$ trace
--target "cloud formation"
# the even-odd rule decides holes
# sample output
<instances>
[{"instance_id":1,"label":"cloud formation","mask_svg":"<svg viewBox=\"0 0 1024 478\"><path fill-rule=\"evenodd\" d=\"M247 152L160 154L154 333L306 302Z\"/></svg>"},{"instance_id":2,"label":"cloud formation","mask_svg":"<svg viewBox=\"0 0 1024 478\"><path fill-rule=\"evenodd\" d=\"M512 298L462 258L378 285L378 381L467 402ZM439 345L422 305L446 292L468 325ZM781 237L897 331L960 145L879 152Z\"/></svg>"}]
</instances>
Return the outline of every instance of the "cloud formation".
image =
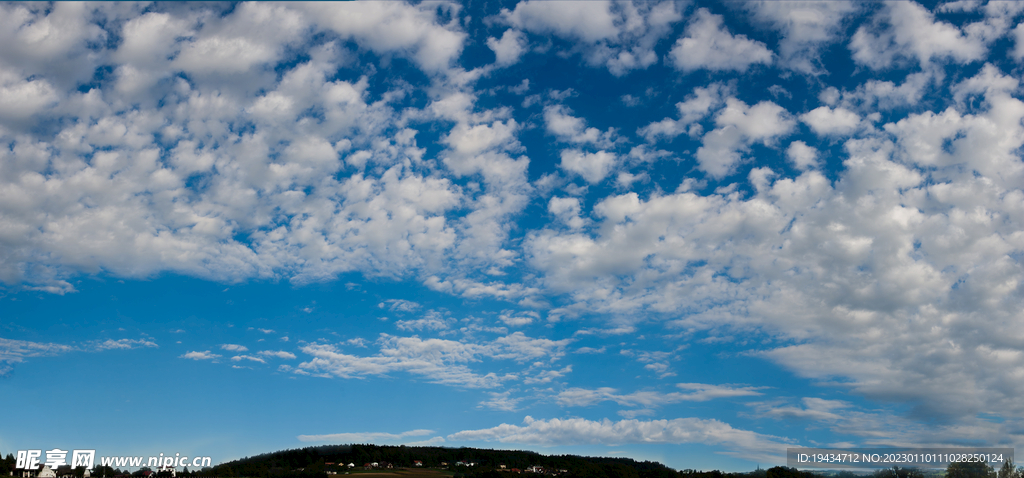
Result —
<instances>
[{"instance_id":1,"label":"cloud formation","mask_svg":"<svg viewBox=\"0 0 1024 478\"><path fill-rule=\"evenodd\" d=\"M664 443L669 444L692 443L719 444L727 446L736 455L748 453L750 457L777 459L780 447L785 449L785 442L776 437L768 436L749 431L736 429L720 421L691 418L646 421L630 419L613 422L609 420L593 421L580 418L540 420L527 416L521 425L502 424L488 429L461 431L448 436L447 440L484 441L496 441L504 443L540 445L572 445L591 444L620 445L640 443Z\"/></svg>"},{"instance_id":2,"label":"cloud formation","mask_svg":"<svg viewBox=\"0 0 1024 478\"><path fill-rule=\"evenodd\" d=\"M1022 3L948 4L931 10L917 3L753 2L734 9L669 2L522 2L480 15L457 2L406 2L163 5L58 3L0 4L0 280L6 290L69 295L83 277L138 279L174 274L225 283L286 281L298 286L347 278L420 288L407 297L383 294L370 300L382 328L328 340L283 324L277 344L296 348L273 351L233 336L167 353L179 358L223 362L341 380L407 374L416 380L481 391L473 406L506 412L522 410L535 399L569 408L616 404L625 420L550 419L461 432L448 437L528 443L609 443L616 432L629 442L686 443L705 438L740 451L787 441L699 418L644 421L671 403L758 396L752 412L771 420L816 418L855 436L869 436L886 419L914 432L967 430L972 437L991 432L1022 444L1024 345L1024 188L1024 108L1017 71L1023 52ZM747 358L770 362L843 398L798 397L775 402L766 383L711 385L676 366L674 345L731 343ZM157 349L157 338L95 339L71 345L0 338L0 375L28 359L84 351ZM624 358L658 385L680 380L676 389L578 382L579 365L566 359L570 343L583 352ZM442 312L429 301L435 297L481 307L473 317ZM642 351L634 344L653 336L679 344ZM979 422L981 413L993 413L1006 423ZM863 428L835 417L858 416ZM307 302L295 310L321 313Z\"/></svg>"}]
</instances>

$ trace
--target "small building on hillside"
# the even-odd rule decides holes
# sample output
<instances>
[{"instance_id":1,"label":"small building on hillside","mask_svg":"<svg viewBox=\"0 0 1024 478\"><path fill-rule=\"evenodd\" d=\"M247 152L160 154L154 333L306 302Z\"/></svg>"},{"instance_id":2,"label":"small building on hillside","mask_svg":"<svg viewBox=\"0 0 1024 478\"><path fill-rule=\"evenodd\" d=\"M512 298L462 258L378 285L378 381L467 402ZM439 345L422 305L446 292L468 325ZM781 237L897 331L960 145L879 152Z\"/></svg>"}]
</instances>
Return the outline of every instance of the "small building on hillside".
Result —
<instances>
[{"instance_id":1,"label":"small building on hillside","mask_svg":"<svg viewBox=\"0 0 1024 478\"><path fill-rule=\"evenodd\" d=\"M38 465L32 468L27 468L22 470L18 470L17 475L12 472L12 476L19 476L23 478L56 478L56 472L47 465Z\"/></svg>"}]
</instances>

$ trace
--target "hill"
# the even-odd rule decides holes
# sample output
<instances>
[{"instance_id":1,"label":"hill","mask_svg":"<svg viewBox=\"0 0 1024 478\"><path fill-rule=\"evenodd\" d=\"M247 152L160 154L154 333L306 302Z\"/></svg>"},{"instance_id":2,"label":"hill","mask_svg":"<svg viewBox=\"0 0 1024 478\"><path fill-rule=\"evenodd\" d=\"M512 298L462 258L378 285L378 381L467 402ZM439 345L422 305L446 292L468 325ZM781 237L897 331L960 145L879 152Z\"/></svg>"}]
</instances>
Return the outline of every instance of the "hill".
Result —
<instances>
[{"instance_id":1,"label":"hill","mask_svg":"<svg viewBox=\"0 0 1024 478\"><path fill-rule=\"evenodd\" d=\"M468 478L509 477L509 471L500 471L516 469L524 471L532 467L539 467L548 472L568 477L597 478L723 478L730 474L719 472L697 472L693 470L676 471L658 462L640 461L622 457L586 457L571 455L544 455L531 451L433 447L391 446L364 444L332 445L288 450L258 455L220 464L205 474L221 477L272 477L319 478L330 472L362 471L366 463L378 463L377 469L421 468L446 470L448 476L464 476ZM764 478L764 470L750 474L731 474L737 477ZM420 461L423 467L415 467L415 461ZM356 466L349 468L350 463Z\"/></svg>"}]
</instances>

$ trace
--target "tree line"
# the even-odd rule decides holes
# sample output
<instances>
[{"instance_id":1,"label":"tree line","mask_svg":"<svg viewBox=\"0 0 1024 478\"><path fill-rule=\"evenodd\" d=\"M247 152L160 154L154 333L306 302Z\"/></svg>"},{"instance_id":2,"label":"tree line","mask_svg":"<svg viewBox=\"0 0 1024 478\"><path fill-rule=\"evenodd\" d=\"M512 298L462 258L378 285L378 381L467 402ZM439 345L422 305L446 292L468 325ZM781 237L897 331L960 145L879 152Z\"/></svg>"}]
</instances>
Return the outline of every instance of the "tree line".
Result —
<instances>
[{"instance_id":1,"label":"tree line","mask_svg":"<svg viewBox=\"0 0 1024 478\"><path fill-rule=\"evenodd\" d=\"M879 470L867 475L846 471L834 472L818 471L814 472L781 466L744 473L730 473L687 469L676 471L658 462L640 461L622 457L585 457L573 455L543 455L531 451L464 448L388 446L368 444L333 445L287 450L248 457L199 470L183 470L176 473L178 477L267 478L323 478L327 472L347 470L349 462L360 468L367 463L389 464L397 468L413 466L417 460L425 467L447 469L460 478L509 478L507 473L500 471L503 464L506 470L515 468L523 470L536 465L554 471L566 470L561 476L588 478L1024 478L1024 467L1016 467L1010 460L996 470L984 463L952 463L944 470L925 470L897 467ZM93 478L143 476L151 469L144 467L133 472L98 465L90 472ZM0 475L8 475L15 470L16 458L10 452L0 463ZM58 476L70 475L82 478L85 468L62 467L56 471ZM157 478L168 478L171 472L156 473Z\"/></svg>"}]
</instances>

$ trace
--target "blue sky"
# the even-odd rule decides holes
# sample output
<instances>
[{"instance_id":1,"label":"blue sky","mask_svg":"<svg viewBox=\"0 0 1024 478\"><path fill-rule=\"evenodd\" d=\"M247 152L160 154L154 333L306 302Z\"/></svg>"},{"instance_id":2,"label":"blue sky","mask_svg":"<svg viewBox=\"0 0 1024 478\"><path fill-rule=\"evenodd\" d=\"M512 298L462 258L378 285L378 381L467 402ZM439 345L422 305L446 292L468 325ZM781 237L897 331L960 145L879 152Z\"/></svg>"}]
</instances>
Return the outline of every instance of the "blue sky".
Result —
<instances>
[{"instance_id":1,"label":"blue sky","mask_svg":"<svg viewBox=\"0 0 1024 478\"><path fill-rule=\"evenodd\" d=\"M1024 180L1021 78L1024 40L1024 2L526 2L0 4L0 314L1 454L23 449L96 449L99 456L181 453L224 461L284 448L355 442L508 448L657 460L676 468L742 470L783 463L791 446L1013 446L1024 443L1024 268Z\"/></svg>"}]
</instances>

